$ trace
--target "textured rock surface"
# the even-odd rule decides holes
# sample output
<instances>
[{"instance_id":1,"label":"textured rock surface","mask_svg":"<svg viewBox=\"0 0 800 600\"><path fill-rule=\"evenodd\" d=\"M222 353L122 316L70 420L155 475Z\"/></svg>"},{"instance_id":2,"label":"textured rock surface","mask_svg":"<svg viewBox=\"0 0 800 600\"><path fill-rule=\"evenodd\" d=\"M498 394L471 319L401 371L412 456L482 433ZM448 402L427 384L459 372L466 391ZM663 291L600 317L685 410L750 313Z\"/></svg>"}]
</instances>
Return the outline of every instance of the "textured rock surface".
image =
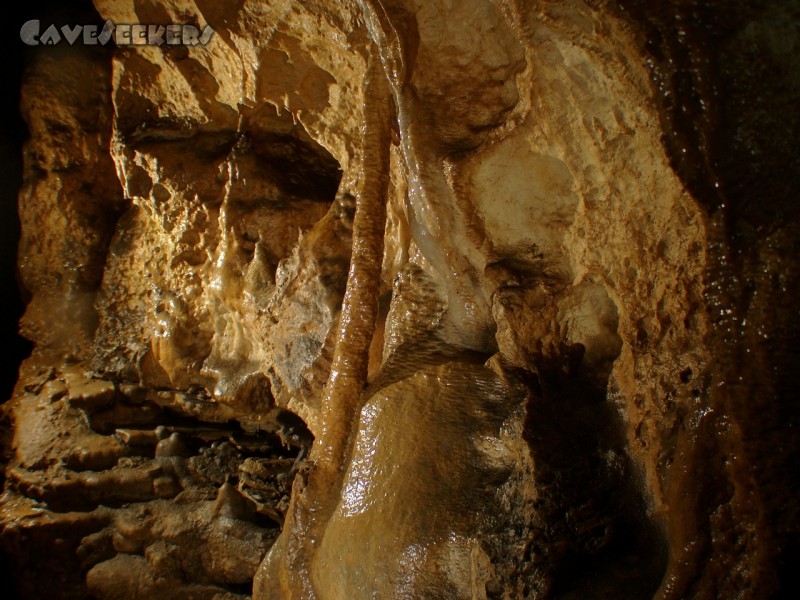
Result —
<instances>
[{"instance_id":1,"label":"textured rock surface","mask_svg":"<svg viewBox=\"0 0 800 600\"><path fill-rule=\"evenodd\" d=\"M5 487L0 503L0 543L18 566L20 592L27 598L357 599L362 598L778 598L796 592L798 406L790 377L798 365L797 262L800 76L792 54L800 42L800 5L776 1L757 8L719 3L480 0L216 3L205 0L94 0L99 17L121 23L195 23L216 30L209 46L42 50L22 86L22 110L31 131L20 198L22 282L31 298L20 328L36 345L2 414L7 421Z\"/></svg>"}]
</instances>

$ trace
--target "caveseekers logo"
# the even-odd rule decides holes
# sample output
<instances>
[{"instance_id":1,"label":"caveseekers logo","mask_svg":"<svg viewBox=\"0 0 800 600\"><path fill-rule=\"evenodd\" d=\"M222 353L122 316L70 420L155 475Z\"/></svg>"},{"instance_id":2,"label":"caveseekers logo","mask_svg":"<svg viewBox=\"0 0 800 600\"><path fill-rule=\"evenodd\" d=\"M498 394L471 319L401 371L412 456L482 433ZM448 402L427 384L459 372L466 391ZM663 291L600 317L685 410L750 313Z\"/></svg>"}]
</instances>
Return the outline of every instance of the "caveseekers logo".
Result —
<instances>
[{"instance_id":1,"label":"caveseekers logo","mask_svg":"<svg viewBox=\"0 0 800 600\"><path fill-rule=\"evenodd\" d=\"M73 45L79 41L85 45L104 45L113 39L117 46L142 45L163 46L161 45L206 46L215 32L211 27L207 25L202 31L192 24L169 24L165 25L137 24L116 24L109 20L101 27L94 25L65 25L59 28L52 24L43 31L39 19L27 21L21 28L20 37L23 43L32 46L46 45L53 46L63 42Z\"/></svg>"}]
</instances>

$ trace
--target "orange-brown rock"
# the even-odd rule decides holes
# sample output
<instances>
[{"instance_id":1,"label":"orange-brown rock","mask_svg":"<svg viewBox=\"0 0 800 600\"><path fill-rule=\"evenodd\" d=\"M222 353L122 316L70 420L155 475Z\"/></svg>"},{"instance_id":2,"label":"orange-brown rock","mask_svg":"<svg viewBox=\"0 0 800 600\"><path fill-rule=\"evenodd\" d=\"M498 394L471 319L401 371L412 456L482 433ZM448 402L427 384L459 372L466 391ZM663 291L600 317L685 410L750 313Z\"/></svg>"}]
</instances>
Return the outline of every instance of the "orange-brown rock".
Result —
<instances>
[{"instance_id":1,"label":"orange-brown rock","mask_svg":"<svg viewBox=\"0 0 800 600\"><path fill-rule=\"evenodd\" d=\"M8 422L4 491L0 501L0 544L18 568L17 587L25 598L331 600L379 598L628 599L783 598L797 594L798 457L798 280L800 96L798 2L587 0L401 0L309 1L94 0L99 22L189 25L214 32L207 44L40 47L28 68L20 105L30 131L19 200L21 281L30 298L20 331L36 345L2 414Z\"/></svg>"}]
</instances>

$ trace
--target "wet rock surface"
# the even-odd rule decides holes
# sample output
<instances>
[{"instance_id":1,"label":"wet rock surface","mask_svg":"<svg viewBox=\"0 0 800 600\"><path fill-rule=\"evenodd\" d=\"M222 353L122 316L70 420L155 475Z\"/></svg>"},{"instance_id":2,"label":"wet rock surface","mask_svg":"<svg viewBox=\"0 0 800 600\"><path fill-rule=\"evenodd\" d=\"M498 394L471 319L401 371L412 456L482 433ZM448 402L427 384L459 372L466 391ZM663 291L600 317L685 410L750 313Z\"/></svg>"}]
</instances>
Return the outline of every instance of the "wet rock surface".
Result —
<instances>
[{"instance_id":1,"label":"wet rock surface","mask_svg":"<svg viewBox=\"0 0 800 600\"><path fill-rule=\"evenodd\" d=\"M211 25L216 32L207 46L43 47L28 69L20 106L30 129L20 201L20 274L30 300L20 329L36 346L3 410L4 491L0 501L0 545L16 567L16 586L24 598L329 600L370 598L585 599L779 598L796 596L798 408L797 272L800 78L793 55L800 42L798 2L715 2L408 0L238 2L94 0L99 21Z\"/></svg>"}]
</instances>

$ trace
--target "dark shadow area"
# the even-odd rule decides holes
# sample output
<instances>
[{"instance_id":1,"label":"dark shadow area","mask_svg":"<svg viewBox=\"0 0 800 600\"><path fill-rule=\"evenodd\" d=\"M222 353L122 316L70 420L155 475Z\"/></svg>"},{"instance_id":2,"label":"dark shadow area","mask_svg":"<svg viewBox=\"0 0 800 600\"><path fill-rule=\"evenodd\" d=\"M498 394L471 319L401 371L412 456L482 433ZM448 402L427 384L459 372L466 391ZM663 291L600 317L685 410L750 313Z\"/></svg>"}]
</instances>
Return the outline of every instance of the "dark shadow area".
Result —
<instances>
[{"instance_id":1,"label":"dark shadow area","mask_svg":"<svg viewBox=\"0 0 800 600\"><path fill-rule=\"evenodd\" d=\"M5 290L0 321L0 334L2 338L2 372L0 376L0 401L5 402L10 396L16 381L20 362L32 352L32 344L17 334L18 326L27 298L20 286L16 264L20 229L17 207L17 196L23 180L23 145L29 132L19 110L20 89L26 67L42 52L54 52L56 48L27 46L22 41L19 33L23 24L32 19L40 19L43 29L49 25L99 24L101 21L90 0L82 0L67 4L51 0L31 0L19 6L2 40L3 56L6 78L2 93L3 117L0 122L0 272Z\"/></svg>"},{"instance_id":2,"label":"dark shadow area","mask_svg":"<svg viewBox=\"0 0 800 600\"><path fill-rule=\"evenodd\" d=\"M17 209L17 196L23 180L23 145L28 135L27 127L19 111L20 89L26 66L34 60L38 52L53 50L48 48L26 46L21 40L19 33L23 24L32 19L40 19L43 24L61 24L99 23L99 18L90 0L83 0L67 3L50 0L28 0L16 7L3 35L1 43L6 83L2 86L2 118L0 122L0 276L4 291L0 317L0 403L6 402L10 397L17 379L19 365L32 352L33 344L18 334L18 327L27 299L20 285L17 268L17 250L20 233L20 225ZM8 557L0 553L0 595L9 600L14 600L19 597L18 593L9 587L15 579ZM2 423L3 430L8 426Z\"/></svg>"},{"instance_id":3,"label":"dark shadow area","mask_svg":"<svg viewBox=\"0 0 800 600\"><path fill-rule=\"evenodd\" d=\"M667 545L663 528L648 516L648 499L645 487L629 454L622 415L605 393L610 369L601 373L582 368L583 346L575 345L565 349L564 364L541 365L538 375L519 373L529 388L524 433L536 470L537 501L534 505L534 537L529 541L523 559L529 574L527 592L550 598L644 600L652 598L662 579L667 563Z\"/></svg>"},{"instance_id":4,"label":"dark shadow area","mask_svg":"<svg viewBox=\"0 0 800 600\"><path fill-rule=\"evenodd\" d=\"M22 144L27 134L27 130L19 112L19 92L25 63L30 57L18 35L19 28L27 19L19 16L12 23L2 41L3 55L5 64L6 80L2 93L2 109L3 117L0 122L0 211L0 267L5 291L0 322L0 334L2 338L2 372L0 376L0 401L5 402L10 396L17 378L18 365L31 351L31 345L17 334L18 322L24 307L17 279L16 260L20 226L17 214L17 194L22 182ZM21 7L22 14L29 15L36 14L35 6L42 3L33 1L26 7Z\"/></svg>"},{"instance_id":5,"label":"dark shadow area","mask_svg":"<svg viewBox=\"0 0 800 600\"><path fill-rule=\"evenodd\" d=\"M759 527L761 560L746 567L761 578L760 597L788 597L800 596L800 580L796 568L798 553L800 479L796 466L800 457L800 398L796 374L800 368L800 320L796 301L800 296L800 271L797 267L800 238L800 73L795 53L800 39L800 1L773 0L755 3L742 0L689 0L678 4L670 0L618 0L617 4L639 30L656 90L664 133L663 142L676 172L706 213L710 239L708 261L706 300L712 325L708 344L720 350L711 376L718 383L708 394L709 405L742 428L735 440L722 441L714 432L698 442L698 452L723 452L724 444L737 449L738 457L752 471L763 507ZM698 498L691 508L711 514L715 509L714 485L700 471L689 474ZM708 525L692 535L710 539ZM674 593L690 595L692 583ZM711 560L710 549L698 564ZM745 468L734 477L750 477Z\"/></svg>"}]
</instances>

